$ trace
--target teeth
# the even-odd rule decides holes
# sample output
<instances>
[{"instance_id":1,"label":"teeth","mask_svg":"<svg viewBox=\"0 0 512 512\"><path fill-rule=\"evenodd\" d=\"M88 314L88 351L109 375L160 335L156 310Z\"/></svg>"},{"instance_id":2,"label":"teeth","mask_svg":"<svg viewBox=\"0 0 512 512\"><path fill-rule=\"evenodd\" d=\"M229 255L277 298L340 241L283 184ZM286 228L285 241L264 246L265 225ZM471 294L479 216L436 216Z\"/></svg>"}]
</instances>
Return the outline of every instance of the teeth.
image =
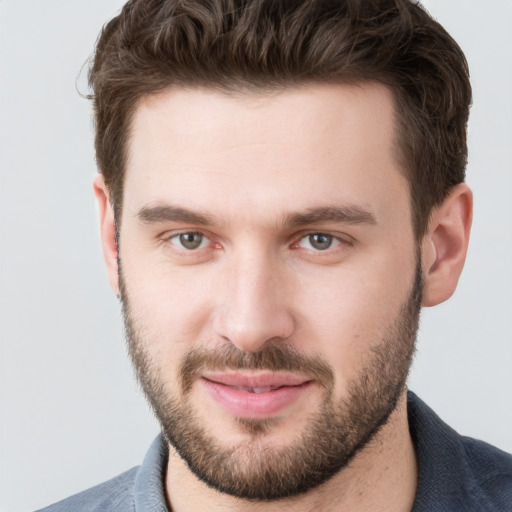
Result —
<instances>
[{"instance_id":1,"label":"teeth","mask_svg":"<svg viewBox=\"0 0 512 512\"><path fill-rule=\"evenodd\" d=\"M252 391L253 393L257 393L268 392L272 390L274 388L268 387L264 387L266 388L253 388Z\"/></svg>"},{"instance_id":2,"label":"teeth","mask_svg":"<svg viewBox=\"0 0 512 512\"><path fill-rule=\"evenodd\" d=\"M254 393L260 393L269 392L277 388L269 387L259 387L255 388L247 387L239 387L238 389L249 392Z\"/></svg>"}]
</instances>

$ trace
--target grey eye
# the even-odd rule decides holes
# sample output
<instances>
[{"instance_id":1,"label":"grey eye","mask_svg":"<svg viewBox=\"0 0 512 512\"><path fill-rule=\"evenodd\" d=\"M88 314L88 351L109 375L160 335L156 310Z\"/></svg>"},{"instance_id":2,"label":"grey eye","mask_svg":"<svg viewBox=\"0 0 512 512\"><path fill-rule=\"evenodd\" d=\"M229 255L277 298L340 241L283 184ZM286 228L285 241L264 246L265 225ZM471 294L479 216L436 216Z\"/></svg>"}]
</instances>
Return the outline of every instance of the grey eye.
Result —
<instances>
[{"instance_id":1,"label":"grey eye","mask_svg":"<svg viewBox=\"0 0 512 512\"><path fill-rule=\"evenodd\" d=\"M333 240L333 236L327 234L321 233L316 233L308 235L308 241L311 246L315 249L320 251L328 249L332 246Z\"/></svg>"},{"instance_id":2,"label":"grey eye","mask_svg":"<svg viewBox=\"0 0 512 512\"><path fill-rule=\"evenodd\" d=\"M188 250L192 250L197 249L201 247L205 238L202 234L198 233L184 233L177 235L180 245L184 248Z\"/></svg>"}]
</instances>

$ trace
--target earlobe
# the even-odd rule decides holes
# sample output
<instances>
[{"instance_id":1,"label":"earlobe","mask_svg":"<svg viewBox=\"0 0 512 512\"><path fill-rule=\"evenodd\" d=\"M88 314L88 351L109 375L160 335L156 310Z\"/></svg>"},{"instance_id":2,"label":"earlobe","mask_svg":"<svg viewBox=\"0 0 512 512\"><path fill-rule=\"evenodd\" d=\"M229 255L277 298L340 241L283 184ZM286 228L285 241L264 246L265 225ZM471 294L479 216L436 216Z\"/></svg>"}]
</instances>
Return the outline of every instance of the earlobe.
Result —
<instances>
[{"instance_id":1,"label":"earlobe","mask_svg":"<svg viewBox=\"0 0 512 512\"><path fill-rule=\"evenodd\" d=\"M430 221L428 231L424 238L422 245L422 255L424 283L423 306L433 306L445 301L454 293L463 268L467 251L472 220L473 203L472 192L466 184L462 183L454 187L448 197L434 212Z\"/></svg>"},{"instance_id":2,"label":"earlobe","mask_svg":"<svg viewBox=\"0 0 512 512\"><path fill-rule=\"evenodd\" d=\"M118 257L118 253L116 237L116 230L114 213L110 199L109 192L102 175L99 175L95 178L93 186L98 206L100 226L100 231L102 247L110 284L117 296L119 296Z\"/></svg>"}]
</instances>

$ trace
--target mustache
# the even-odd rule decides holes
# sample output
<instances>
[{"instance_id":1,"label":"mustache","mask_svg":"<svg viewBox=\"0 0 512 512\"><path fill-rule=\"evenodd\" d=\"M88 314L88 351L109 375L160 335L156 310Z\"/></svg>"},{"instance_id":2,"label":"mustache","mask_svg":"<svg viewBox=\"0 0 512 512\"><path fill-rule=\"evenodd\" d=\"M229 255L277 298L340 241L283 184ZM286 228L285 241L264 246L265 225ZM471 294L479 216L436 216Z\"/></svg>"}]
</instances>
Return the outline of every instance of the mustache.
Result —
<instances>
[{"instance_id":1,"label":"mustache","mask_svg":"<svg viewBox=\"0 0 512 512\"><path fill-rule=\"evenodd\" d=\"M245 370L265 370L275 372L293 372L310 377L330 391L334 385L334 371L330 365L318 356L307 356L291 346L274 344L264 345L260 350L253 352L244 351L231 344L227 344L215 349L209 349L199 348L190 350L184 358L180 366L179 376L184 394L190 391L196 378L206 371Z\"/></svg>"}]
</instances>

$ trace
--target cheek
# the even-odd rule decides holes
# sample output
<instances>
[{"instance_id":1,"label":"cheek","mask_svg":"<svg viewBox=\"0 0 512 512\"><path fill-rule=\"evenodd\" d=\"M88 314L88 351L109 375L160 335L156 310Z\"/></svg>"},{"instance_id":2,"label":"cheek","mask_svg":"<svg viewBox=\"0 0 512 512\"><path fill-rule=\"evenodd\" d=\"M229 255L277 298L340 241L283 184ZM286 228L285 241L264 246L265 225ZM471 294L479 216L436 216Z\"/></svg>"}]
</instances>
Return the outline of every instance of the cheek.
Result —
<instances>
[{"instance_id":1,"label":"cheek","mask_svg":"<svg viewBox=\"0 0 512 512\"><path fill-rule=\"evenodd\" d=\"M139 254L135 251L125 253L123 260L123 280L133 319L152 353L159 353L159 365L163 367L166 361L179 364L184 354L196 343L204 344L208 336L206 325L212 309L209 299L214 295L214 283L195 269L173 269L170 265L160 262L148 262L148 256Z\"/></svg>"},{"instance_id":2,"label":"cheek","mask_svg":"<svg viewBox=\"0 0 512 512\"><path fill-rule=\"evenodd\" d=\"M311 292L302 294L304 299L300 305L302 329L300 340L302 350L315 352L332 365L338 378L342 382L350 381L357 376L372 347L382 344L384 334L398 316L401 307L410 293L414 272L414 266L410 260L395 261L394 268L382 258L364 266L365 271L346 268L320 282L316 279L316 286L312 288L311 283L303 282L302 287Z\"/></svg>"}]
</instances>

